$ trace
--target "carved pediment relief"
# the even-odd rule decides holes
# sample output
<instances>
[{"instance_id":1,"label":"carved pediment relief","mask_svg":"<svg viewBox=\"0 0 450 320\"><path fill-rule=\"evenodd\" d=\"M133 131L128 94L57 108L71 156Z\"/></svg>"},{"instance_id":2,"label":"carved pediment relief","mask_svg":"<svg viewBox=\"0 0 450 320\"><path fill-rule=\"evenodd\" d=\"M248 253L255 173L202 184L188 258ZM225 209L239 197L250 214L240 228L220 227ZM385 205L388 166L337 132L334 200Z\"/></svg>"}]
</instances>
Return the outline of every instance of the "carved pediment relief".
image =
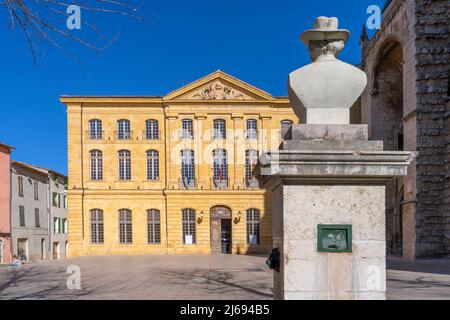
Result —
<instances>
[{"instance_id":1,"label":"carved pediment relief","mask_svg":"<svg viewBox=\"0 0 450 320\"><path fill-rule=\"evenodd\" d=\"M191 92L190 92L178 98L189 100L255 100L255 98L249 95L218 79L214 81L208 83L199 88L195 89Z\"/></svg>"}]
</instances>

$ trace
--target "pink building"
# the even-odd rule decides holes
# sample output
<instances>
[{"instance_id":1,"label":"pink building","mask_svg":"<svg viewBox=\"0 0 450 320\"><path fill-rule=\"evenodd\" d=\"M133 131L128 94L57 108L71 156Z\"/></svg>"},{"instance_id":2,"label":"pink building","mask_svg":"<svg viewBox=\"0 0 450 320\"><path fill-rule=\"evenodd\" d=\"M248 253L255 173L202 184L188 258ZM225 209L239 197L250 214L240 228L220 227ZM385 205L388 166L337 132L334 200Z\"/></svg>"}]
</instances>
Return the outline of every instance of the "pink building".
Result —
<instances>
[{"instance_id":1,"label":"pink building","mask_svg":"<svg viewBox=\"0 0 450 320\"><path fill-rule=\"evenodd\" d=\"M10 174L11 176L11 168L10 153L15 148L7 145L0 142L0 263L9 263L12 261L11 246L11 228L10 209L11 189L10 185L11 181Z\"/></svg>"}]
</instances>

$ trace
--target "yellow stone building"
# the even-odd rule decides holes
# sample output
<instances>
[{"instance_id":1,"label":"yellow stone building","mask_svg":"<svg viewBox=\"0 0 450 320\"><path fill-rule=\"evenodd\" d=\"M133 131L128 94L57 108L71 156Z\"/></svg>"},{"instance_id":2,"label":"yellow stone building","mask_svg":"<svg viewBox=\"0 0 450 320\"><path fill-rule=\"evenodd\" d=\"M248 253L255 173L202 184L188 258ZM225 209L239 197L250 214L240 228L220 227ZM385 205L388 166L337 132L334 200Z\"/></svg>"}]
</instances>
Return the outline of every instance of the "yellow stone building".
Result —
<instances>
[{"instance_id":1,"label":"yellow stone building","mask_svg":"<svg viewBox=\"0 0 450 320\"><path fill-rule=\"evenodd\" d=\"M162 97L90 97L62 96L61 101L67 105L69 170L68 211L70 256L125 254L266 253L271 249L272 235L270 194L260 188L251 173L259 154L266 150L278 148L282 136L291 123L299 122L285 97L276 97L222 72L218 71Z\"/></svg>"}]
</instances>

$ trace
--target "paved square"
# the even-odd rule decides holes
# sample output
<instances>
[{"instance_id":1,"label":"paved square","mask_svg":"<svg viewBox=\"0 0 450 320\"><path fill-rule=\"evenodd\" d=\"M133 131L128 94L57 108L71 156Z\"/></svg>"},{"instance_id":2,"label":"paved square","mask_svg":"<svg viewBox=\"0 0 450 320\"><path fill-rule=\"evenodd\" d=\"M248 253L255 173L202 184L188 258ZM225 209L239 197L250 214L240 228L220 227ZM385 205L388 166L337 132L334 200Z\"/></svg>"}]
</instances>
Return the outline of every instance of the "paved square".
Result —
<instances>
[{"instance_id":1,"label":"paved square","mask_svg":"<svg viewBox=\"0 0 450 320\"><path fill-rule=\"evenodd\" d=\"M162 299L166 300L181 299L202 300L211 299L242 300L246 299L255 300L272 299L272 273L265 264L265 257L225 255L221 256L206 256L125 256L91 257L54 261L44 261L17 267L0 267L0 299ZM423 262L408 263L398 259L390 259L388 264L391 269L388 273L388 299L450 299L450 260L430 260ZM67 290L66 282L69 275L66 271L69 265L78 265L81 269L81 290Z\"/></svg>"}]
</instances>

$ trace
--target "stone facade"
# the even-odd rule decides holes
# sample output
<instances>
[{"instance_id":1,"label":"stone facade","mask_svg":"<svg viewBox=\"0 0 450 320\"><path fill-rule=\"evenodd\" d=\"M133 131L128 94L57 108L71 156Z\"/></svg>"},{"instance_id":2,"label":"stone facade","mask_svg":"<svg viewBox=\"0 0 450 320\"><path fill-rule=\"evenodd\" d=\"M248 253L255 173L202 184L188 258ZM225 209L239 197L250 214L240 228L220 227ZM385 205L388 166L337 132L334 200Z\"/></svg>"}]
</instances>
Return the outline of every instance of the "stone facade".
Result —
<instances>
[{"instance_id":1,"label":"stone facade","mask_svg":"<svg viewBox=\"0 0 450 320\"><path fill-rule=\"evenodd\" d=\"M61 101L67 105L68 122L69 170L68 202L69 206L69 256L128 254L183 254L220 252L212 239L223 231L231 231L231 253L244 254L252 252L267 253L272 247L272 223L270 195L251 180L247 182L245 154L247 150L263 151L279 147L281 140L280 129L281 121L300 122L292 111L287 98L276 98L267 93L219 71L162 97L62 97ZM222 147L227 153L226 183L218 188L213 178L212 151ZM187 188L182 178L179 152L186 149L195 151L195 168L191 187ZM195 213L195 227L196 241L192 244L184 242L182 209L192 209ZM120 242L119 212L123 208L131 211L132 242L125 244ZM104 238L101 244L92 242L92 230L90 212L95 209L102 210ZM119 150L129 150L131 154L131 179L125 181L120 179L118 172L118 154ZM160 242L150 243L147 210L156 209L160 215ZM259 241L250 244L247 220L247 210L256 209L259 213ZM91 179L90 154L91 150L101 150L103 158L103 177L95 181ZM159 178L148 180L146 154L148 150L159 151ZM117 122L121 119L129 120L132 132L130 139L122 140L117 138ZM89 139L89 122L94 119L102 121L102 139ZM146 139L146 122L149 118L158 122L158 139ZM214 131L213 124L215 120L225 120L226 139L215 139L212 135ZM192 120L194 136L186 139L181 136L183 120ZM256 120L257 135L253 140L247 137L247 120ZM221 212L218 219L212 215L217 211Z\"/></svg>"},{"instance_id":2,"label":"stone facade","mask_svg":"<svg viewBox=\"0 0 450 320\"><path fill-rule=\"evenodd\" d=\"M448 256L448 242L450 229L448 197L449 183L449 172L448 152L449 130L448 119L449 101L448 86L450 53L449 42L449 22L450 2L443 0L389 0L383 12L383 22L380 28L369 41L364 32L361 39L362 53L362 68L368 75L368 85L361 98L362 123L369 124L370 138L383 140L386 150L399 150L418 151L419 155L409 168L407 177L398 179L387 186L386 196L387 226L387 241L388 253L402 255L407 258L434 257Z\"/></svg>"},{"instance_id":3,"label":"stone facade","mask_svg":"<svg viewBox=\"0 0 450 320\"><path fill-rule=\"evenodd\" d=\"M13 161L11 165L11 242L12 254L24 258L28 261L33 261L49 259L59 259L66 258L67 236L67 226L65 229L63 224L67 225L67 208L65 198L65 182L68 178L63 175L53 171L21 162Z\"/></svg>"}]
</instances>

